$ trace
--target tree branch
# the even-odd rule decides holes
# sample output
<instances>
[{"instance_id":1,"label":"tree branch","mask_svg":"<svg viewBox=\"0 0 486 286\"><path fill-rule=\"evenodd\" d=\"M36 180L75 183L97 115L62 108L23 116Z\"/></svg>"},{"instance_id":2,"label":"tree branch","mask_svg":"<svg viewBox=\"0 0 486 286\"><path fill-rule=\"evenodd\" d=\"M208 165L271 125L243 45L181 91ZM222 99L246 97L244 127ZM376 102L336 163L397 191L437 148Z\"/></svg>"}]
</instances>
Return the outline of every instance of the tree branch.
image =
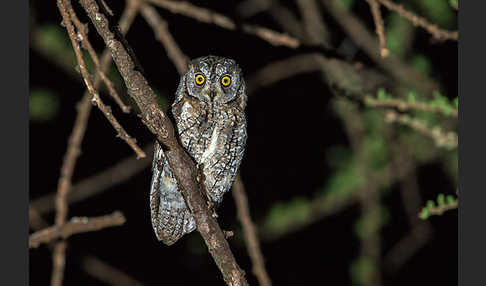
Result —
<instances>
[{"instance_id":1,"label":"tree branch","mask_svg":"<svg viewBox=\"0 0 486 286\"><path fill-rule=\"evenodd\" d=\"M118 226L124 224L126 220L122 213L117 211L112 214L99 217L94 217L90 218L86 217L73 217L70 221L60 226L55 225L36 232L29 236L29 248L37 248L40 244L49 242L59 238L65 239L74 234L80 233L100 230L107 227Z\"/></svg>"},{"instance_id":2,"label":"tree branch","mask_svg":"<svg viewBox=\"0 0 486 286\"><path fill-rule=\"evenodd\" d=\"M79 202L94 196L108 189L129 179L149 166L151 162L150 158L153 156L153 144L151 143L146 146L142 149L146 152L148 158L139 160L133 156L129 156L117 162L111 166L103 170L72 185L71 190L66 198L69 204ZM29 205L36 209L41 214L48 213L54 209L55 192L30 201Z\"/></svg>"},{"instance_id":3,"label":"tree branch","mask_svg":"<svg viewBox=\"0 0 486 286\"><path fill-rule=\"evenodd\" d=\"M155 8L148 5L143 5L141 9L141 13L147 22L152 28L156 37L159 41L164 47L167 52L168 57L172 60L179 74L183 74L186 70L189 59L181 50L170 33L169 31L167 22L159 16Z\"/></svg>"},{"instance_id":4,"label":"tree branch","mask_svg":"<svg viewBox=\"0 0 486 286\"><path fill-rule=\"evenodd\" d=\"M232 193L236 204L238 217L242 225L247 249L253 265L253 272L257 278L260 286L271 286L272 283L268 274L265 268L264 258L261 250L256 228L251 218L247 196L239 173L236 178L232 189Z\"/></svg>"},{"instance_id":5,"label":"tree branch","mask_svg":"<svg viewBox=\"0 0 486 286\"><path fill-rule=\"evenodd\" d=\"M91 102L99 108L117 132L118 136L128 144L135 152L138 158L145 158L145 154L136 143L136 140L129 135L114 116L110 107L104 104L99 95L91 80L91 76L88 71L84 62L82 53L79 46L78 37L72 24L70 15L67 7L65 7L70 5L65 3L63 0L58 0L58 6L62 16L64 25L65 25L74 50L81 73L88 90L92 97ZM74 11L70 10L72 11L74 15Z\"/></svg>"},{"instance_id":6,"label":"tree branch","mask_svg":"<svg viewBox=\"0 0 486 286\"><path fill-rule=\"evenodd\" d=\"M379 53L379 46L376 40L363 23L343 7L339 1L333 0L321 0L321 2L336 21L350 37L356 45L360 47L368 56L391 75L399 82L409 87L411 86L416 88L424 94L432 94L432 92L438 90L437 84L428 78L420 74L412 69L399 59L391 55L384 59Z\"/></svg>"},{"instance_id":7,"label":"tree branch","mask_svg":"<svg viewBox=\"0 0 486 286\"><path fill-rule=\"evenodd\" d=\"M195 218L198 230L205 241L209 251L223 275L225 282L229 285L247 285L244 273L238 265L216 220L212 217L198 184L195 179L197 174L196 168L193 161L179 144L176 137L172 123L158 105L155 94L142 74L135 69L134 63L123 45L110 29L111 26L106 17L100 10L96 2L92 0L80 0L81 4L112 54L114 60L124 80L128 90L128 94L134 99L140 109L143 122L156 137L162 143L168 148L166 154L170 166L174 173L185 199Z\"/></svg>"},{"instance_id":8,"label":"tree branch","mask_svg":"<svg viewBox=\"0 0 486 286\"><path fill-rule=\"evenodd\" d=\"M403 100L397 99L390 99L382 100L366 95L363 97L363 101L367 104L374 107L389 107L396 108L401 111L412 110L416 110L429 112L440 113L447 116L449 115L458 118L458 110L456 109L450 110L450 112L439 106L418 102L407 102Z\"/></svg>"},{"instance_id":9,"label":"tree branch","mask_svg":"<svg viewBox=\"0 0 486 286\"><path fill-rule=\"evenodd\" d=\"M167 9L173 13L179 14L196 19L198 21L210 24L214 24L220 27L231 30L236 30L237 26L231 19L223 15L207 9L198 7L188 2L182 1L154 0L148 0L161 8ZM246 33L255 35L275 46L285 46L291 48L296 48L300 45L300 41L297 39L288 35L277 32L263 27L245 24L243 24L242 28Z\"/></svg>"},{"instance_id":10,"label":"tree branch","mask_svg":"<svg viewBox=\"0 0 486 286\"><path fill-rule=\"evenodd\" d=\"M392 110L387 110L385 113L385 122L391 123L396 122L406 125L426 136L431 138L438 147L443 147L450 150L457 148L458 144L458 137L456 133L452 131L446 131L442 130L440 126L436 126L431 128L427 126L425 122L421 120L417 119L405 114L400 114Z\"/></svg>"},{"instance_id":11,"label":"tree branch","mask_svg":"<svg viewBox=\"0 0 486 286\"><path fill-rule=\"evenodd\" d=\"M124 113L129 113L131 108L123 103L114 87L114 85L111 81L105 74L101 68L101 65L98 57L94 49L88 39L87 32L88 30L87 25L81 23L74 12L70 1L65 1L66 8L70 16L72 21L76 27L78 33L77 35L78 41L82 42L82 47L87 50L92 60L95 65L97 73L105 84L111 97L112 97L119 106Z\"/></svg>"},{"instance_id":12,"label":"tree branch","mask_svg":"<svg viewBox=\"0 0 486 286\"><path fill-rule=\"evenodd\" d=\"M379 41L380 49L380 53L381 57L385 58L389 55L389 51L386 47L386 39L384 29L384 25L382 16L380 10L380 4L376 1L378 0L366 0L368 3L373 16L374 24L375 22L376 33L378 37Z\"/></svg>"},{"instance_id":13,"label":"tree branch","mask_svg":"<svg viewBox=\"0 0 486 286\"><path fill-rule=\"evenodd\" d=\"M439 28L437 25L430 23L425 19L416 15L416 14L405 9L402 5L396 4L389 0L374 0L379 2L392 11L396 12L402 17L410 21L414 25L420 27L424 29L432 35L435 39L439 41L450 40L458 40L458 31L447 31Z\"/></svg>"}]
</instances>

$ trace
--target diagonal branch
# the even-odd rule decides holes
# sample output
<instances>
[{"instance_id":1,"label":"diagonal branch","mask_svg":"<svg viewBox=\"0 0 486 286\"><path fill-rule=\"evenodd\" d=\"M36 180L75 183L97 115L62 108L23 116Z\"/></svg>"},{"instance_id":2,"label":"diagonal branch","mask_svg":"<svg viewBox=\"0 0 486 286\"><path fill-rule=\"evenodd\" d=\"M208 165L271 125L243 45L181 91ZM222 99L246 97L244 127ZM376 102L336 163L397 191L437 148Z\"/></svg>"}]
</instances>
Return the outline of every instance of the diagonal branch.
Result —
<instances>
[{"instance_id":1,"label":"diagonal branch","mask_svg":"<svg viewBox=\"0 0 486 286\"><path fill-rule=\"evenodd\" d=\"M197 173L194 163L189 156L179 144L176 137L173 124L159 106L157 102L155 93L141 73L135 69L134 63L121 42L110 29L113 24L108 22L107 17L99 8L97 3L92 0L80 0L81 4L112 54L114 60L124 80L128 90L128 94L132 97L140 109L142 121L157 138L167 149L166 155L170 166L173 171L184 196L195 218L198 230L205 241L209 251L223 275L226 285L248 285L243 272L236 262L224 235L217 222L212 216L200 189L200 185L195 180Z\"/></svg>"},{"instance_id":2,"label":"diagonal branch","mask_svg":"<svg viewBox=\"0 0 486 286\"><path fill-rule=\"evenodd\" d=\"M267 286L271 286L271 281L265 268L263 255L261 251L259 241L256 232L256 228L251 219L247 198L243 183L240 175L237 175L233 187L233 195L235 199L238 215L242 224L245 235L245 240L247 247L253 266L253 272L257 278L260 285ZM178 45L173 39L167 28L167 24L160 16L154 8L147 5L141 8L142 14L154 31L158 39L166 49L169 56L178 68L179 74L183 74L186 70L188 58L180 49Z\"/></svg>"},{"instance_id":3,"label":"diagonal branch","mask_svg":"<svg viewBox=\"0 0 486 286\"><path fill-rule=\"evenodd\" d=\"M182 1L156 0L148 0L152 3L160 7L168 10L175 14L179 14L196 19L198 21L210 24L214 24L222 28L230 30L236 30L237 26L234 21L224 15L215 12L208 9L198 7L188 2ZM245 32L257 36L275 46L285 46L291 48L296 48L301 44L299 40L293 37L262 27L253 25L243 24L241 28Z\"/></svg>"},{"instance_id":4,"label":"diagonal branch","mask_svg":"<svg viewBox=\"0 0 486 286\"><path fill-rule=\"evenodd\" d=\"M379 46L376 40L363 23L350 12L341 5L340 1L332 0L320 0L329 13L349 36L357 46L361 48L367 55L383 69L387 71L391 75L399 82L405 85L414 87L424 94L432 94L432 92L438 90L438 86L435 82L415 71L402 61L396 57L390 55L383 59L378 52L379 50Z\"/></svg>"},{"instance_id":5,"label":"diagonal branch","mask_svg":"<svg viewBox=\"0 0 486 286\"><path fill-rule=\"evenodd\" d=\"M256 228L251 218L247 196L239 173L236 178L232 189L232 193L236 204L238 217L243 227L244 236L247 247L253 266L253 272L257 278L260 286L271 286L272 283L268 274L265 268L264 258L261 250Z\"/></svg>"},{"instance_id":6,"label":"diagonal branch","mask_svg":"<svg viewBox=\"0 0 486 286\"><path fill-rule=\"evenodd\" d=\"M129 156L126 158L122 159L111 166L103 170L72 185L71 190L66 198L69 204L79 202L94 196L106 190L131 178L135 175L142 171L150 165L151 161L147 158L138 161L134 156ZM55 193L51 193L30 201L29 205L36 209L40 214L44 214L48 213L54 209L54 205ZM143 148L149 158L153 156L153 144L151 143Z\"/></svg>"},{"instance_id":7,"label":"diagonal branch","mask_svg":"<svg viewBox=\"0 0 486 286\"><path fill-rule=\"evenodd\" d=\"M384 28L384 24L382 16L380 10L380 4L376 1L378 0L366 0L368 3L370 7L375 25L376 32L379 40L380 50L380 55L384 58L388 56L389 52L387 48L386 47L386 40Z\"/></svg>"},{"instance_id":8,"label":"diagonal branch","mask_svg":"<svg viewBox=\"0 0 486 286\"><path fill-rule=\"evenodd\" d=\"M78 113L74 124L72 133L69 138L68 149L64 158L58 185L56 200L56 225L61 225L65 222L67 215L67 210L68 206L66 200L71 187L71 180L78 155L79 157L81 143L85 133L88 119L92 106L90 103L90 95L86 92L77 107ZM61 241L56 244L53 251L53 266L51 284L55 286L62 284L64 273L66 241ZM131 13L137 10L130 6L124 13L120 23L126 30L133 20L135 13ZM109 63L108 53L104 53L102 59L101 69L108 69ZM69 22L68 15L64 9L64 14L65 22ZM95 79L95 86L99 85L100 78L98 75ZM64 7L62 1L58 1L59 8Z\"/></svg>"},{"instance_id":9,"label":"diagonal branch","mask_svg":"<svg viewBox=\"0 0 486 286\"><path fill-rule=\"evenodd\" d=\"M380 2L384 6L392 11L396 12L402 17L410 21L414 25L420 27L424 29L428 32L436 39L440 41L449 40L458 40L458 31L447 31L440 28L437 25L430 23L425 19L416 15L416 14L407 10L400 4L396 4L389 0L374 0Z\"/></svg>"},{"instance_id":10,"label":"diagonal branch","mask_svg":"<svg viewBox=\"0 0 486 286\"><path fill-rule=\"evenodd\" d=\"M128 144L135 152L138 158L145 158L145 154L136 143L136 140L129 135L114 116L110 107L104 104L92 82L91 77L87 69L79 46L78 37L72 24L67 5L62 0L58 0L58 6L63 18L63 22L68 32L77 60L81 72L88 90L92 97L91 102L99 108L117 132L118 136ZM72 13L74 13L71 8Z\"/></svg>"},{"instance_id":11,"label":"diagonal branch","mask_svg":"<svg viewBox=\"0 0 486 286\"><path fill-rule=\"evenodd\" d=\"M168 57L172 60L179 74L183 74L186 70L189 59L181 50L169 31L167 22L159 16L159 15L154 7L147 5L143 5L141 9L141 13L147 22L152 28L154 32L155 36L164 47L167 52Z\"/></svg>"},{"instance_id":12,"label":"diagonal branch","mask_svg":"<svg viewBox=\"0 0 486 286\"><path fill-rule=\"evenodd\" d=\"M124 113L129 113L131 108L123 103L114 87L114 85L101 69L101 65L98 57L94 49L88 39L87 32L87 26L80 22L75 13L70 2L71 1L65 1L66 8L70 16L72 21L76 27L78 34L77 36L79 41L82 43L82 47L87 50L92 60L96 67L96 70L100 77L103 81L108 89L109 93L122 110Z\"/></svg>"},{"instance_id":13,"label":"diagonal branch","mask_svg":"<svg viewBox=\"0 0 486 286\"><path fill-rule=\"evenodd\" d=\"M112 214L103 216L90 218L86 217L73 217L70 221L60 226L55 225L41 230L34 233L29 236L29 248L37 248L40 244L49 242L59 238L65 239L74 234L80 233L100 230L107 227L118 226L124 224L126 220L122 213L117 211Z\"/></svg>"}]
</instances>

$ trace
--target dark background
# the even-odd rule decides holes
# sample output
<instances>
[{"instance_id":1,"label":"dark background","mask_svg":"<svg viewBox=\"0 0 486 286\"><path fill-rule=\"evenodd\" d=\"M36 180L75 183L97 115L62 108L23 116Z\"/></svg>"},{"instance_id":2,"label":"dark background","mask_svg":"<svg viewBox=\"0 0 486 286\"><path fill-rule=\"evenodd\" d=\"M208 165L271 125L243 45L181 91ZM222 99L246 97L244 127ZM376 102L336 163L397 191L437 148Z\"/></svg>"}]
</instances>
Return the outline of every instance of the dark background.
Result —
<instances>
[{"instance_id":1,"label":"dark background","mask_svg":"<svg viewBox=\"0 0 486 286\"><path fill-rule=\"evenodd\" d=\"M284 80L250 94L247 111L249 137L241 171L254 220L260 222L276 202L288 201L297 196L309 198L328 181L332 174L326 155L329 147L349 144L340 119L330 106L332 94L318 73L306 73ZM128 219L124 226L73 236L69 239L64 285L106 285L84 272L80 266L85 254L92 254L147 285L186 285L197 283L204 285L224 285L220 274L197 232L187 235L170 248L157 241L151 226L148 199L151 170L147 168L133 178L85 201L69 205L69 216L98 216L120 209ZM304 228L270 241L261 241L268 272L274 285L310 285L316 284L353 285L349 266L359 256L359 241L354 231L354 223L360 215L360 206L354 205ZM86 89L82 83L34 49L30 49L30 89L47 88L56 96L59 103L56 114L49 120L30 120L30 179L30 199L36 199L56 190L60 168L76 113L75 106ZM184 52L191 58L212 54L234 58L246 74L250 75L271 62L305 52L271 45L251 35L226 30L159 9L160 14L169 22L169 29ZM457 211L449 211L442 216L429 218L434 230L431 240L395 273L383 273L383 285L437 284L457 285ZM99 110L93 108L73 179L74 183L103 170L134 153L124 142L115 137L115 132ZM178 84L179 75L150 28L141 16L137 17L126 36L146 72L149 82L171 103ZM431 63L433 77L439 79L443 94L451 98L457 97L457 42L431 43L429 34L417 28L411 49L422 52ZM410 229L397 186L393 185L381 199L388 212L389 220L380 232L383 256ZM251 264L242 239L232 194L227 194L218 212L221 227L237 234L228 240L238 262L246 272L250 285L258 284L251 272ZM423 200L434 199L438 193L454 194L456 187L439 162L433 161L416 169ZM30 284L43 285L50 283L51 257L48 247L43 246L30 251ZM134 114L124 115L106 95L105 102L113 107L115 116L142 147L153 141L153 136ZM62 19L54 2L31 1L31 14L36 19L31 28L50 24L58 25ZM200 6L214 10L237 19L233 6L223 1L190 1ZM367 23L370 31L375 30L366 1L356 1L352 11ZM280 31L279 26L263 13L247 21ZM90 39L99 52L104 45L90 25ZM346 37L336 24L329 20L337 44ZM107 1L118 17L124 6L124 1ZM353 59L373 66L372 61L359 51ZM78 15L84 23L89 21L80 8ZM44 217L53 223L54 212ZM297 12L294 5L287 6Z\"/></svg>"}]
</instances>

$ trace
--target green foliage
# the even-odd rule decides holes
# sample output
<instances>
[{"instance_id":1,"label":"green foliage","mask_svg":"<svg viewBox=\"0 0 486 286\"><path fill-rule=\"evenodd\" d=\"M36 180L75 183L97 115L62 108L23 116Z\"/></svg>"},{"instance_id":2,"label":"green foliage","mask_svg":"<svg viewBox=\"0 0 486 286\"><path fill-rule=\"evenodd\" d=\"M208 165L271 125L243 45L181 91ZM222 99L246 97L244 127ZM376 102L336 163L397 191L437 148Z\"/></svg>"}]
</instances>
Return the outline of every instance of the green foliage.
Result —
<instances>
[{"instance_id":1,"label":"green foliage","mask_svg":"<svg viewBox=\"0 0 486 286\"><path fill-rule=\"evenodd\" d=\"M340 169L344 168L350 164L352 159L352 155L353 155L350 149L344 146L338 145L340 146L333 146L328 149L326 153L326 160L328 165L333 168Z\"/></svg>"},{"instance_id":2,"label":"green foliage","mask_svg":"<svg viewBox=\"0 0 486 286\"><path fill-rule=\"evenodd\" d=\"M389 221L390 217L388 210L382 206L378 206L376 210L369 214L364 215L357 220L354 226L354 230L359 238L365 239L376 233Z\"/></svg>"},{"instance_id":3,"label":"green foliage","mask_svg":"<svg viewBox=\"0 0 486 286\"><path fill-rule=\"evenodd\" d=\"M455 196L450 195L446 195L439 193L437 197L436 201L430 200L427 201L426 205L421 211L419 214L419 217L424 220L429 218L431 215L436 214L440 214L447 209L453 208L451 207L457 203L457 199L453 197Z\"/></svg>"},{"instance_id":4,"label":"green foliage","mask_svg":"<svg viewBox=\"0 0 486 286\"><path fill-rule=\"evenodd\" d=\"M44 25L38 29L38 35L35 36L41 49L49 55L55 57L60 61L65 62L67 66L68 64L75 67L76 63L75 55L72 46L65 29L57 25L48 24Z\"/></svg>"},{"instance_id":5,"label":"green foliage","mask_svg":"<svg viewBox=\"0 0 486 286\"><path fill-rule=\"evenodd\" d=\"M432 160L436 156L438 151L434 144L429 139L415 131L407 128L401 128L399 133L400 141L405 142L408 147L408 149L414 156L419 162L424 162Z\"/></svg>"},{"instance_id":6,"label":"green foliage","mask_svg":"<svg viewBox=\"0 0 486 286\"><path fill-rule=\"evenodd\" d=\"M416 54L412 56L411 61L411 65L413 69L420 73L427 76L431 74L432 69L432 65L429 59L422 54Z\"/></svg>"},{"instance_id":7,"label":"green foliage","mask_svg":"<svg viewBox=\"0 0 486 286\"><path fill-rule=\"evenodd\" d=\"M410 41L409 37L410 31L414 28L409 21L401 17L396 13L390 13L385 22L386 26L385 28L386 38L386 44L389 51L393 54L399 57L405 56L407 46Z\"/></svg>"},{"instance_id":8,"label":"green foliage","mask_svg":"<svg viewBox=\"0 0 486 286\"><path fill-rule=\"evenodd\" d=\"M366 285L370 283L366 283L371 279L373 274L376 270L376 266L371 257L362 255L352 263L350 268L351 276L353 284L358 285Z\"/></svg>"},{"instance_id":9,"label":"green foliage","mask_svg":"<svg viewBox=\"0 0 486 286\"><path fill-rule=\"evenodd\" d=\"M362 116L364 122L365 132L362 145L363 150L362 152L364 155L366 164L365 168L368 168L372 170L380 170L388 164L389 158L388 150L387 145L383 136L383 130L384 126L383 117L379 111L375 110L367 110ZM385 95L386 98L389 95Z\"/></svg>"},{"instance_id":10,"label":"green foliage","mask_svg":"<svg viewBox=\"0 0 486 286\"><path fill-rule=\"evenodd\" d=\"M412 90L412 92L411 90L408 94L408 103L412 104L416 102L417 97L417 93L416 92Z\"/></svg>"},{"instance_id":11,"label":"green foliage","mask_svg":"<svg viewBox=\"0 0 486 286\"><path fill-rule=\"evenodd\" d=\"M458 0L449 0L450 7L451 5L452 7L457 9L458 7Z\"/></svg>"},{"instance_id":12,"label":"green foliage","mask_svg":"<svg viewBox=\"0 0 486 286\"><path fill-rule=\"evenodd\" d=\"M385 89L383 88L379 88L377 92L377 98L380 100L386 100L391 99L393 98L391 94L387 93Z\"/></svg>"},{"instance_id":13,"label":"green foliage","mask_svg":"<svg viewBox=\"0 0 486 286\"><path fill-rule=\"evenodd\" d=\"M354 190L362 183L363 179L357 171L356 165L354 163L339 169L329 178L324 188L323 193L330 195L334 195L342 197L347 197L352 194L353 189Z\"/></svg>"},{"instance_id":14,"label":"green foliage","mask_svg":"<svg viewBox=\"0 0 486 286\"><path fill-rule=\"evenodd\" d=\"M415 0L416 5L418 5L420 12L428 21L436 24L442 27L450 29L454 28L455 21L456 17L455 13L450 4L443 0L426 0L428 1L420 0Z\"/></svg>"},{"instance_id":15,"label":"green foliage","mask_svg":"<svg viewBox=\"0 0 486 286\"><path fill-rule=\"evenodd\" d=\"M344 7L349 10L352 9L355 3L355 1L353 0L341 0L337 3L339 3Z\"/></svg>"},{"instance_id":16,"label":"green foliage","mask_svg":"<svg viewBox=\"0 0 486 286\"><path fill-rule=\"evenodd\" d=\"M447 200L447 204L451 204L455 202L457 200L453 197L455 196L450 195L447 195L446 200Z\"/></svg>"},{"instance_id":17,"label":"green foliage","mask_svg":"<svg viewBox=\"0 0 486 286\"><path fill-rule=\"evenodd\" d=\"M311 214L310 208L310 204L309 200L302 197L297 197L287 202L278 202L274 204L266 218L264 223L264 227L274 232L279 232L283 231L296 222L304 222L308 220Z\"/></svg>"},{"instance_id":18,"label":"green foliage","mask_svg":"<svg viewBox=\"0 0 486 286\"><path fill-rule=\"evenodd\" d=\"M29 97L29 119L33 121L39 121L39 122L51 120L56 116L59 110L59 105L60 105L58 96L53 92L49 90L43 89L31 89Z\"/></svg>"}]
</instances>

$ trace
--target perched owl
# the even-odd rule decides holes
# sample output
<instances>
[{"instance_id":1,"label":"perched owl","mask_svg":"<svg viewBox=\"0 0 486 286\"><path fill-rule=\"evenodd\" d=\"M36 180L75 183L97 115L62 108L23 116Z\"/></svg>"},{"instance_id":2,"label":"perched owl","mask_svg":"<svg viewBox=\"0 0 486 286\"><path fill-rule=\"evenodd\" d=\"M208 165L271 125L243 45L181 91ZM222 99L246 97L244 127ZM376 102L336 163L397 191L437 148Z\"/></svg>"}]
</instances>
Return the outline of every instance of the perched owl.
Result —
<instances>
[{"instance_id":1,"label":"perched owl","mask_svg":"<svg viewBox=\"0 0 486 286\"><path fill-rule=\"evenodd\" d=\"M172 108L181 144L197 164L203 175L202 181L207 197L213 204L218 205L222 200L224 194L231 188L244 153L247 135L246 122L244 111L247 99L245 84L241 70L234 60L213 56L208 56L194 59L189 63L188 70L181 78ZM153 174L151 183L150 204L152 225L158 239L169 245L173 244L182 236L193 231L196 227L194 217L186 204L165 156L162 147L156 141L152 168Z\"/></svg>"}]
</instances>

